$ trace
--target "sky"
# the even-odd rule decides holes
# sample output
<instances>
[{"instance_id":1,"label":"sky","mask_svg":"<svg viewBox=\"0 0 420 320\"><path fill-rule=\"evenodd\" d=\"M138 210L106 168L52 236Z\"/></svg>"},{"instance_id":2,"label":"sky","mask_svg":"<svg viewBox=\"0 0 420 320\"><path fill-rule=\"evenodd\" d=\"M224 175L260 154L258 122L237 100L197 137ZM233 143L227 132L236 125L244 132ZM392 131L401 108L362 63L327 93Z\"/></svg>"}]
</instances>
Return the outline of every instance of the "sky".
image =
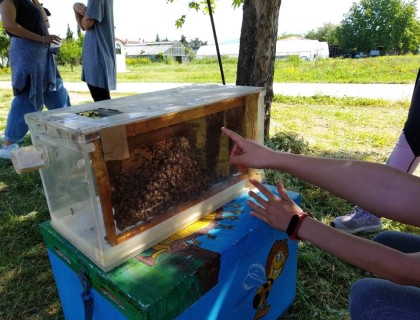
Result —
<instances>
[{"instance_id":1,"label":"sky","mask_svg":"<svg viewBox=\"0 0 420 320\"><path fill-rule=\"evenodd\" d=\"M214 43L214 39L210 16L188 9L188 0L177 0L168 4L166 0L114 0L114 12L115 34L117 38L133 40L155 41L157 34L160 39L179 40L183 34L188 41L196 38L209 43ZM339 24L352 5L355 0L282 0L279 16L279 24L278 35L287 34L302 34L320 27L327 23ZM231 0L218 0L216 9L213 15L216 33L219 44L239 41L242 19L242 7L233 9ZM72 7L75 0L41 0L45 7L51 11L50 24L50 33L62 36L66 36L67 24L76 34L76 24ZM186 15L186 21L183 27L178 30L175 26L175 21L183 15ZM420 0L418 0L417 8L420 13Z\"/></svg>"}]
</instances>

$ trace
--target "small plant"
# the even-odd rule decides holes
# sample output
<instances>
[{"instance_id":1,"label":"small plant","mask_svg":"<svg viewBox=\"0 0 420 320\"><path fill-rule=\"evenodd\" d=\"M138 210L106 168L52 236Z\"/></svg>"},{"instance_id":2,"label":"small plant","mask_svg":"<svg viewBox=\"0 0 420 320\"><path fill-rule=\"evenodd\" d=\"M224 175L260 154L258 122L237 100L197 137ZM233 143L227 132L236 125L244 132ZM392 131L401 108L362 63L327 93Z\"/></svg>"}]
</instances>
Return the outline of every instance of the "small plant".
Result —
<instances>
[{"instance_id":1,"label":"small plant","mask_svg":"<svg viewBox=\"0 0 420 320\"><path fill-rule=\"evenodd\" d=\"M126 58L126 62L127 66L136 66L147 65L151 64L151 60L148 58L143 58L140 57L136 58Z\"/></svg>"},{"instance_id":2,"label":"small plant","mask_svg":"<svg viewBox=\"0 0 420 320\"><path fill-rule=\"evenodd\" d=\"M9 76L11 75L11 71L10 67L4 67L0 68L0 73L5 75Z\"/></svg>"},{"instance_id":3,"label":"small plant","mask_svg":"<svg viewBox=\"0 0 420 320\"><path fill-rule=\"evenodd\" d=\"M286 59L287 63L291 64L296 67L297 67L304 61L297 55L290 55L289 57L288 55Z\"/></svg>"},{"instance_id":4,"label":"small plant","mask_svg":"<svg viewBox=\"0 0 420 320\"><path fill-rule=\"evenodd\" d=\"M277 132L274 136L270 138L266 141L266 145L270 148L275 150L299 154L305 153L308 149L308 145L302 137L295 133L289 132Z\"/></svg>"},{"instance_id":5,"label":"small plant","mask_svg":"<svg viewBox=\"0 0 420 320\"><path fill-rule=\"evenodd\" d=\"M307 153L308 149L308 144L302 137L295 133L291 132L277 132L274 136L268 139L265 143L266 146L274 150L291 153L298 154L302 154ZM265 179L268 184L275 185L277 181L281 181L289 189L299 192L304 188L302 184L305 184L298 179L286 173L283 173L277 170L265 169Z\"/></svg>"}]
</instances>

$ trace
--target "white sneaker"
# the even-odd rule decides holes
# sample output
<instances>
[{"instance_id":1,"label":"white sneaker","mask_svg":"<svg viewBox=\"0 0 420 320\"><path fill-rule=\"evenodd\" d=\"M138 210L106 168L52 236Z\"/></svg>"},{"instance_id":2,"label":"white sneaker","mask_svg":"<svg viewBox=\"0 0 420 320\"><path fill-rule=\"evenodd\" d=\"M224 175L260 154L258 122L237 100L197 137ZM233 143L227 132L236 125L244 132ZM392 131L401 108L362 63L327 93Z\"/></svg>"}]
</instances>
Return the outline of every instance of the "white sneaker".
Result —
<instances>
[{"instance_id":1,"label":"white sneaker","mask_svg":"<svg viewBox=\"0 0 420 320\"><path fill-rule=\"evenodd\" d=\"M9 159L11 159L11 151L15 150L19 148L19 146L17 143L13 143L13 144L6 146L2 145L1 149L0 150L0 158Z\"/></svg>"},{"instance_id":2,"label":"white sneaker","mask_svg":"<svg viewBox=\"0 0 420 320\"><path fill-rule=\"evenodd\" d=\"M336 217L331 223L331 226L339 230L349 233L354 234L360 232L377 232L382 229L382 225L381 218L361 208L356 206L348 215Z\"/></svg>"}]
</instances>

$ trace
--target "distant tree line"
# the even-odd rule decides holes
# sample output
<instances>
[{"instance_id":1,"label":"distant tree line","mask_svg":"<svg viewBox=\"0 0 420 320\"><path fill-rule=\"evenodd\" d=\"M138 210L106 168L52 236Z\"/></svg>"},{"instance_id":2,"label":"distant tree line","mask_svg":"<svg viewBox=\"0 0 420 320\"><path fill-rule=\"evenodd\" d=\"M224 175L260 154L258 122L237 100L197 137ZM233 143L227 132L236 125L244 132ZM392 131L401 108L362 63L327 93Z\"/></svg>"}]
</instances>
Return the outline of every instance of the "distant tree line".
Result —
<instances>
[{"instance_id":1,"label":"distant tree line","mask_svg":"<svg viewBox=\"0 0 420 320\"><path fill-rule=\"evenodd\" d=\"M309 31L304 37L311 39L328 42L328 44L339 46L343 52L351 53L358 52L368 52L371 50L381 50L397 54L418 53L420 44L420 23L416 18L416 0L363 0L354 3L339 25L328 23L317 29Z\"/></svg>"},{"instance_id":2,"label":"distant tree line","mask_svg":"<svg viewBox=\"0 0 420 320\"><path fill-rule=\"evenodd\" d=\"M56 57L57 64L62 65L70 65L72 72L74 66L80 65L82 62L82 47L83 43L84 35L79 26L77 26L77 38L75 39L72 31L71 30L69 25L67 25L66 38L62 40L64 41Z\"/></svg>"},{"instance_id":3,"label":"distant tree line","mask_svg":"<svg viewBox=\"0 0 420 320\"><path fill-rule=\"evenodd\" d=\"M194 51L197 51L201 46L206 45L207 45L207 41L203 41L198 38L192 39L188 42L185 37L186 36L182 35L180 41L184 46Z\"/></svg>"},{"instance_id":4,"label":"distant tree line","mask_svg":"<svg viewBox=\"0 0 420 320\"><path fill-rule=\"evenodd\" d=\"M180 41L186 48L186 52L190 60L194 59L196 51L202 46L205 45L207 45L207 41L203 41L198 38L192 39L188 42L185 37L186 36L182 35Z\"/></svg>"}]
</instances>

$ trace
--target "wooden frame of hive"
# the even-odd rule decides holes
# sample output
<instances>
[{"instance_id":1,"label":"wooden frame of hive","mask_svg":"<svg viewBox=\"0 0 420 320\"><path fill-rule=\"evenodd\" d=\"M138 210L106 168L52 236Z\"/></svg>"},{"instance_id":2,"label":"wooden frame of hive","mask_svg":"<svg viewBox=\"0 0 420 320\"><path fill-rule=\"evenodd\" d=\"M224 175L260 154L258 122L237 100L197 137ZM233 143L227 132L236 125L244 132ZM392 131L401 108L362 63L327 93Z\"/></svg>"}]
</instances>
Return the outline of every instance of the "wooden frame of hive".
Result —
<instances>
[{"instance_id":1,"label":"wooden frame of hive","mask_svg":"<svg viewBox=\"0 0 420 320\"><path fill-rule=\"evenodd\" d=\"M127 137L183 122L234 108L244 108L247 121L245 136L254 140L261 141L263 133L261 126L262 110L261 95L255 92L254 94L225 100L211 105L202 106L198 108L174 113L170 113L160 117L152 119L129 124L125 126ZM105 160L100 140L94 140L95 150L92 154L92 163L100 196L100 199L108 243L115 245L144 231L155 226L160 223L181 213L169 210L164 214L154 219L149 223L140 225L117 234L114 220L113 209L113 205L111 199L111 189ZM230 183L229 187L252 178L261 179L261 171L250 169L248 175L243 175L239 176ZM213 197L212 201L216 204L215 209L219 206L217 198L220 198L220 192L224 191L228 188L224 185L223 189L214 190L209 194L205 194L206 198ZM198 199L185 204L176 210L186 209L204 200Z\"/></svg>"}]
</instances>

